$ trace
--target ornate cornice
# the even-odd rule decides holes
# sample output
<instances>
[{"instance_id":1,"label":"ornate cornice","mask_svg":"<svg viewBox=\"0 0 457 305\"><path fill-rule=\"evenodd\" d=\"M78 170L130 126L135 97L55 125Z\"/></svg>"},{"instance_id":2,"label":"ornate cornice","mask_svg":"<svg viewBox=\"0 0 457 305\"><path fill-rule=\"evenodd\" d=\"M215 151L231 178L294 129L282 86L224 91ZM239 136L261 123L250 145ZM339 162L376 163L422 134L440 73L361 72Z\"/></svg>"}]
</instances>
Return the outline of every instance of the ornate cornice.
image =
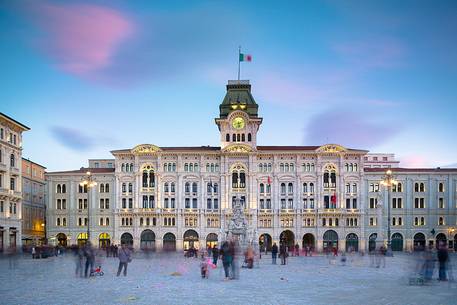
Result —
<instances>
[{"instance_id":1,"label":"ornate cornice","mask_svg":"<svg viewBox=\"0 0 457 305\"><path fill-rule=\"evenodd\" d=\"M234 144L232 144L223 149L223 152L226 153L249 153L254 152L253 148L250 146L246 144L238 143Z\"/></svg>"},{"instance_id":2,"label":"ornate cornice","mask_svg":"<svg viewBox=\"0 0 457 305\"><path fill-rule=\"evenodd\" d=\"M162 151L158 146L151 144L141 144L136 146L130 151L135 155L145 155L154 154Z\"/></svg>"}]
</instances>

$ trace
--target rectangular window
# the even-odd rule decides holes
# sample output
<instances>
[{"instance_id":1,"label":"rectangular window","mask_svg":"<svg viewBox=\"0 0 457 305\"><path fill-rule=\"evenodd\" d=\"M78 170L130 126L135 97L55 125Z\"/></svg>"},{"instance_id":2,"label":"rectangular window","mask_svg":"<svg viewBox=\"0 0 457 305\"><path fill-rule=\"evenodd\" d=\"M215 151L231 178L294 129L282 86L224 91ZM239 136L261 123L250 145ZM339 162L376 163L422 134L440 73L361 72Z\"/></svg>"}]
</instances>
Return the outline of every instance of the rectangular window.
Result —
<instances>
[{"instance_id":1,"label":"rectangular window","mask_svg":"<svg viewBox=\"0 0 457 305\"><path fill-rule=\"evenodd\" d=\"M286 209L286 200L285 199L281 199L281 209Z\"/></svg>"},{"instance_id":2,"label":"rectangular window","mask_svg":"<svg viewBox=\"0 0 457 305\"><path fill-rule=\"evenodd\" d=\"M175 207L175 198L171 198L171 208L174 209Z\"/></svg>"},{"instance_id":3,"label":"rectangular window","mask_svg":"<svg viewBox=\"0 0 457 305\"><path fill-rule=\"evenodd\" d=\"M129 203L129 209L132 209L133 207L133 199L131 198L128 199Z\"/></svg>"},{"instance_id":4,"label":"rectangular window","mask_svg":"<svg viewBox=\"0 0 457 305\"><path fill-rule=\"evenodd\" d=\"M357 198L353 198L352 203L352 207L353 209L357 209Z\"/></svg>"},{"instance_id":5,"label":"rectangular window","mask_svg":"<svg viewBox=\"0 0 457 305\"><path fill-rule=\"evenodd\" d=\"M15 178L10 178L10 190L13 190L14 192L15 188Z\"/></svg>"},{"instance_id":6,"label":"rectangular window","mask_svg":"<svg viewBox=\"0 0 457 305\"><path fill-rule=\"evenodd\" d=\"M197 209L197 198L192 198L192 207L193 209Z\"/></svg>"},{"instance_id":7,"label":"rectangular window","mask_svg":"<svg viewBox=\"0 0 457 305\"><path fill-rule=\"evenodd\" d=\"M214 209L218 209L219 208L218 205L218 199L214 199L213 202L213 207Z\"/></svg>"},{"instance_id":8,"label":"rectangular window","mask_svg":"<svg viewBox=\"0 0 457 305\"><path fill-rule=\"evenodd\" d=\"M369 203L369 208L371 209L375 209L377 205L377 198L370 198Z\"/></svg>"},{"instance_id":9,"label":"rectangular window","mask_svg":"<svg viewBox=\"0 0 457 305\"><path fill-rule=\"evenodd\" d=\"M369 221L369 225L372 226L376 226L376 217L370 217Z\"/></svg>"},{"instance_id":10,"label":"rectangular window","mask_svg":"<svg viewBox=\"0 0 457 305\"><path fill-rule=\"evenodd\" d=\"M293 199L288 199L288 209L293 209Z\"/></svg>"},{"instance_id":11,"label":"rectangular window","mask_svg":"<svg viewBox=\"0 0 457 305\"><path fill-rule=\"evenodd\" d=\"M169 198L164 198L164 208L168 209L169 207Z\"/></svg>"},{"instance_id":12,"label":"rectangular window","mask_svg":"<svg viewBox=\"0 0 457 305\"><path fill-rule=\"evenodd\" d=\"M122 198L122 208L125 209L126 209L126 198Z\"/></svg>"},{"instance_id":13,"label":"rectangular window","mask_svg":"<svg viewBox=\"0 0 457 305\"><path fill-rule=\"evenodd\" d=\"M346 209L350 209L351 207L350 202L350 198L346 198Z\"/></svg>"},{"instance_id":14,"label":"rectangular window","mask_svg":"<svg viewBox=\"0 0 457 305\"><path fill-rule=\"evenodd\" d=\"M211 209L212 207L212 200L209 198L207 198L207 209Z\"/></svg>"},{"instance_id":15,"label":"rectangular window","mask_svg":"<svg viewBox=\"0 0 457 305\"><path fill-rule=\"evenodd\" d=\"M185 207L186 209L190 209L190 198L185 198Z\"/></svg>"},{"instance_id":16,"label":"rectangular window","mask_svg":"<svg viewBox=\"0 0 457 305\"><path fill-rule=\"evenodd\" d=\"M444 202L444 198L439 198L438 201L438 205L440 209L444 209L445 207Z\"/></svg>"}]
</instances>

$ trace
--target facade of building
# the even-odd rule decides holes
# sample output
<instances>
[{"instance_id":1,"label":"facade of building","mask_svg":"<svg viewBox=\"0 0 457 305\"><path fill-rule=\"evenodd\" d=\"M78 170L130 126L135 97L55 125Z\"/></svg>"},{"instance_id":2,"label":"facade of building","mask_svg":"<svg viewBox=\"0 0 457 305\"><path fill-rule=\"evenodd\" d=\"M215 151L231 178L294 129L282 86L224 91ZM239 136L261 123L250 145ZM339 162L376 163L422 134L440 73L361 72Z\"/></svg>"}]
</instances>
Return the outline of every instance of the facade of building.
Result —
<instances>
[{"instance_id":1,"label":"facade of building","mask_svg":"<svg viewBox=\"0 0 457 305\"><path fill-rule=\"evenodd\" d=\"M400 161L399 161L395 159L395 155L392 153L369 153L364 156L364 167L367 168L397 168L399 167Z\"/></svg>"},{"instance_id":2,"label":"facade of building","mask_svg":"<svg viewBox=\"0 0 457 305\"><path fill-rule=\"evenodd\" d=\"M0 251L10 248L15 248L21 245L21 241L22 197L22 138L22 132L30 130L30 128L0 112Z\"/></svg>"},{"instance_id":3,"label":"facade of building","mask_svg":"<svg viewBox=\"0 0 457 305\"><path fill-rule=\"evenodd\" d=\"M220 115L214 120L220 132L220 147L160 147L150 144L141 144L130 149L114 150L114 169L107 166L95 167L95 160L90 167L75 171L48 173L48 234L61 244L77 244L85 241L87 227L82 220L89 210L90 239L94 244L125 243L137 248L145 248L177 250L212 245L225 238L228 223L232 214L232 204L238 197L241 201L250 226L254 231L250 238L268 248L275 242L313 246L319 251L329 246L344 250L349 248L364 249L386 241L387 223L387 191L380 184L386 168L365 168L365 161L368 151L348 148L334 144L318 146L257 146L257 135L263 119L258 116L258 106L251 94L251 87L248 81L229 81L226 95L219 107ZM401 191L396 188L392 195L392 233L395 238L395 250L410 250L414 243L422 243L417 233L423 233L426 244L445 234L448 240L457 238L452 230L456 223L457 169L437 170L392 168L398 180L402 182ZM90 171L99 185L86 191L79 186L87 171ZM441 182L446 184L445 209L435 209L443 193L439 191ZM427 191L415 192L415 183L427 184ZM418 197L419 208L414 207ZM89 204L84 203L86 198L90 198ZM401 234L402 245L398 240Z\"/></svg>"},{"instance_id":4,"label":"facade of building","mask_svg":"<svg viewBox=\"0 0 457 305\"><path fill-rule=\"evenodd\" d=\"M22 245L42 245L45 241L45 214L46 216L45 191L46 184L45 177L45 167L29 160L23 158L22 163Z\"/></svg>"}]
</instances>

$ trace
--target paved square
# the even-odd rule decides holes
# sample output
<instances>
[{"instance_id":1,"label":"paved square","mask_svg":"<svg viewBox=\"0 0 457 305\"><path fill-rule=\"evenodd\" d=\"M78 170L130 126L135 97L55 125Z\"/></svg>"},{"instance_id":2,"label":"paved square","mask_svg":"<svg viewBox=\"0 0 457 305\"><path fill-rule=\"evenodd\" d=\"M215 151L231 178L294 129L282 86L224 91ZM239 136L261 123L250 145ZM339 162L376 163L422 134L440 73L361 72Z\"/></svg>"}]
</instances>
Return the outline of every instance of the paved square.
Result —
<instances>
[{"instance_id":1,"label":"paved square","mask_svg":"<svg viewBox=\"0 0 457 305\"><path fill-rule=\"evenodd\" d=\"M74 277L74 261L71 255L38 260L28 258L17 260L15 269L10 270L8 259L0 259L1 304L172 304L428 304L456 304L457 296L457 283L442 283L435 280L427 286L408 286L408 277L416 262L412 256L405 254L398 254L393 258L387 258L387 267L378 269L369 267L370 262L367 256L360 260L348 258L348 265L342 266L338 259L334 266L324 257L290 257L288 266L272 265L270 256L264 256L254 270L242 269L239 280L223 282L223 271L221 266L211 271L210 279L201 279L199 271L199 260L194 258L185 258L177 254L163 255L155 254L151 259L135 258L128 268L128 277L115 277L118 262L117 258L102 258L102 268L105 272L105 276L86 279ZM455 262L457 257L453 254L450 259ZM182 275L172 276L172 272L177 272Z\"/></svg>"}]
</instances>

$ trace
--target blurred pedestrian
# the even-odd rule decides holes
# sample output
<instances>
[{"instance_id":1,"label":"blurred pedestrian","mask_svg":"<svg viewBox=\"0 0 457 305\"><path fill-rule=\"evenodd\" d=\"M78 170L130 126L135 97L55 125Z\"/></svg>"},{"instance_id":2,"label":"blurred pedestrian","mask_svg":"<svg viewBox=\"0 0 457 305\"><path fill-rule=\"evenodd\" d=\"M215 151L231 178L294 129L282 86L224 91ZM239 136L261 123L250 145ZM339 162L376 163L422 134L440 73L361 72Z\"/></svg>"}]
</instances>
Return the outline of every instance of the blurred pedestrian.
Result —
<instances>
[{"instance_id":1,"label":"blurred pedestrian","mask_svg":"<svg viewBox=\"0 0 457 305\"><path fill-rule=\"evenodd\" d=\"M254 258L254 251L251 245L249 245L245 253L245 258L246 268L251 269L253 268Z\"/></svg>"},{"instance_id":2,"label":"blurred pedestrian","mask_svg":"<svg viewBox=\"0 0 457 305\"><path fill-rule=\"evenodd\" d=\"M87 241L87 242L84 249L84 256L86 257L85 270L84 274L86 278L92 273L94 269L95 253L90 241Z\"/></svg>"},{"instance_id":3,"label":"blurred pedestrian","mask_svg":"<svg viewBox=\"0 0 457 305\"><path fill-rule=\"evenodd\" d=\"M439 264L439 276L438 280L441 281L447 281L447 269L446 271L447 266L447 262L449 258L448 251L448 250L445 243L444 242L440 242L439 247L437 254L437 256Z\"/></svg>"},{"instance_id":4,"label":"blurred pedestrian","mask_svg":"<svg viewBox=\"0 0 457 305\"><path fill-rule=\"evenodd\" d=\"M281 265L286 265L287 261L286 260L288 255L287 251L287 247L283 242L280 246L279 253L279 255L281 259Z\"/></svg>"},{"instance_id":5,"label":"blurred pedestrian","mask_svg":"<svg viewBox=\"0 0 457 305\"><path fill-rule=\"evenodd\" d=\"M117 276L119 276L123 268L124 270L124 272L123 273L125 277L127 274L127 269L128 263L130 263L132 259L131 258L131 251L127 248L126 244L122 244L121 247L122 248L118 251L119 263L117 274Z\"/></svg>"},{"instance_id":6,"label":"blurred pedestrian","mask_svg":"<svg viewBox=\"0 0 457 305\"><path fill-rule=\"evenodd\" d=\"M296 243L295 248L295 256L299 256L299 245L300 244Z\"/></svg>"},{"instance_id":7,"label":"blurred pedestrian","mask_svg":"<svg viewBox=\"0 0 457 305\"><path fill-rule=\"evenodd\" d=\"M212 249L212 255L213 261L213 265L217 266L217 262L219 255L219 250L216 245Z\"/></svg>"},{"instance_id":8,"label":"blurred pedestrian","mask_svg":"<svg viewBox=\"0 0 457 305\"><path fill-rule=\"evenodd\" d=\"M81 247L77 247L79 248L74 252L75 264L75 276L83 277L83 269L84 253L83 249Z\"/></svg>"},{"instance_id":9,"label":"blurred pedestrian","mask_svg":"<svg viewBox=\"0 0 457 305\"><path fill-rule=\"evenodd\" d=\"M271 254L272 252L272 264L276 264L276 262L278 251L278 247L275 242L272 247Z\"/></svg>"},{"instance_id":10,"label":"blurred pedestrian","mask_svg":"<svg viewBox=\"0 0 457 305\"><path fill-rule=\"evenodd\" d=\"M31 252L32 256L32 259L35 259L36 257L36 251L35 246L32 246Z\"/></svg>"},{"instance_id":11,"label":"blurred pedestrian","mask_svg":"<svg viewBox=\"0 0 457 305\"><path fill-rule=\"evenodd\" d=\"M229 280L230 278L229 269L231 266L233 257L230 251L230 247L228 241L224 241L221 247L219 252L221 256L224 270L225 276L225 280Z\"/></svg>"}]
</instances>

